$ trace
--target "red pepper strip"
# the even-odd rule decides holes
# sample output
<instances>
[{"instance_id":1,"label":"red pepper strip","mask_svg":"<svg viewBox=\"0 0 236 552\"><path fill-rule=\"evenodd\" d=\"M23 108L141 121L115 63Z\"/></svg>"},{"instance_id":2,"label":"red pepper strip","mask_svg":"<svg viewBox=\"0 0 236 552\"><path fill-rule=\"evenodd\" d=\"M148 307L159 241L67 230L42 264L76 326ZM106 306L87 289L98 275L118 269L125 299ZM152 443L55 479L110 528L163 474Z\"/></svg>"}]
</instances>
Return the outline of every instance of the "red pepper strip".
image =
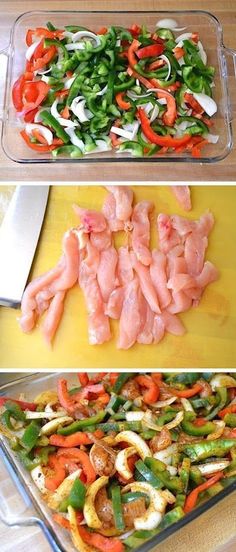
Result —
<instances>
[{"instance_id":1,"label":"red pepper strip","mask_svg":"<svg viewBox=\"0 0 236 552\"><path fill-rule=\"evenodd\" d=\"M98 383L102 381L107 374L107 372L101 372L97 374L90 379L90 383Z\"/></svg>"},{"instance_id":2,"label":"red pepper strip","mask_svg":"<svg viewBox=\"0 0 236 552\"><path fill-rule=\"evenodd\" d=\"M63 30L49 31L48 29L39 27L34 30L30 28L27 32L26 37L26 42L27 46L30 46L33 42L33 38L34 36L38 37L51 38L59 38L59 39L63 36L64 32Z\"/></svg>"},{"instance_id":3,"label":"red pepper strip","mask_svg":"<svg viewBox=\"0 0 236 552\"><path fill-rule=\"evenodd\" d=\"M21 75L15 82L13 86L12 93L12 99L14 106L17 111L21 111L23 107L23 92L25 84L25 79L24 75Z\"/></svg>"},{"instance_id":4,"label":"red pepper strip","mask_svg":"<svg viewBox=\"0 0 236 552\"><path fill-rule=\"evenodd\" d=\"M204 139L205 140L202 140L192 148L192 156L198 158L201 156L201 149L204 145L208 144L208 141Z\"/></svg>"},{"instance_id":5,"label":"red pepper strip","mask_svg":"<svg viewBox=\"0 0 236 552\"><path fill-rule=\"evenodd\" d=\"M70 413L73 413L75 408L75 400L74 396L70 396L68 391L67 384L67 380L60 378L57 383L57 388L58 398L61 405L66 410Z\"/></svg>"},{"instance_id":6,"label":"red pepper strip","mask_svg":"<svg viewBox=\"0 0 236 552\"><path fill-rule=\"evenodd\" d=\"M87 453L85 451L77 449L78 448L63 448L58 450L57 453L57 458L61 458L59 457L62 456L72 459L81 464L83 471L86 476L86 484L90 484L94 482L96 478L96 474L92 464Z\"/></svg>"},{"instance_id":7,"label":"red pepper strip","mask_svg":"<svg viewBox=\"0 0 236 552\"><path fill-rule=\"evenodd\" d=\"M64 98L64 97L68 96L69 92L69 89L62 89L64 90L60 90L55 93L56 97L60 97Z\"/></svg>"},{"instance_id":8,"label":"red pepper strip","mask_svg":"<svg viewBox=\"0 0 236 552\"><path fill-rule=\"evenodd\" d=\"M164 66L165 64L164 60L160 59L161 60L157 60L149 64L147 68L149 72L150 71L155 71L153 70L158 69Z\"/></svg>"},{"instance_id":9,"label":"red pepper strip","mask_svg":"<svg viewBox=\"0 0 236 552\"><path fill-rule=\"evenodd\" d=\"M97 33L98 35L102 35L106 34L108 30L107 27L102 27Z\"/></svg>"},{"instance_id":10,"label":"red pepper strip","mask_svg":"<svg viewBox=\"0 0 236 552\"><path fill-rule=\"evenodd\" d=\"M162 373L154 372L155 373L151 373L151 377L153 380L154 381L158 384L160 384L160 382L161 382L163 378L163 374Z\"/></svg>"},{"instance_id":11,"label":"red pepper strip","mask_svg":"<svg viewBox=\"0 0 236 552\"><path fill-rule=\"evenodd\" d=\"M22 130L20 133L25 142L26 142L27 146L34 150L42 153L51 151L58 147L58 145L62 145L63 144L62 140L58 139L54 139L52 145L42 145L34 143L31 142L30 139L25 130Z\"/></svg>"},{"instance_id":12,"label":"red pepper strip","mask_svg":"<svg viewBox=\"0 0 236 552\"><path fill-rule=\"evenodd\" d=\"M183 54L185 53L183 48L176 46L178 47L175 47L173 51L174 57L178 60L185 55Z\"/></svg>"},{"instance_id":13,"label":"red pepper strip","mask_svg":"<svg viewBox=\"0 0 236 552\"><path fill-rule=\"evenodd\" d=\"M116 94L115 98L118 105L121 109L125 110L129 110L131 107L131 103L128 101L126 101L124 100L125 92L120 92Z\"/></svg>"},{"instance_id":14,"label":"red pepper strip","mask_svg":"<svg viewBox=\"0 0 236 552\"><path fill-rule=\"evenodd\" d=\"M25 102L24 102L22 98L23 108L23 114L25 114L34 109L40 105L47 95L50 88L49 85L42 81L37 81L33 82L28 82L25 87L27 98L31 97L35 99L29 100ZM23 98L24 96L24 89L23 91Z\"/></svg>"},{"instance_id":15,"label":"red pepper strip","mask_svg":"<svg viewBox=\"0 0 236 552\"><path fill-rule=\"evenodd\" d=\"M174 123L176 118L177 113L176 108L176 102L174 96L167 92L163 91L164 92L157 92L157 95L159 99L165 98L167 102L167 108L163 116L163 121L165 125L169 126L173 126Z\"/></svg>"},{"instance_id":16,"label":"red pepper strip","mask_svg":"<svg viewBox=\"0 0 236 552\"><path fill-rule=\"evenodd\" d=\"M32 67L33 71L44 68L45 66L46 65L52 60L56 53L56 49L53 45L49 47L45 53L34 62L33 61Z\"/></svg>"},{"instance_id":17,"label":"red pepper strip","mask_svg":"<svg viewBox=\"0 0 236 552\"><path fill-rule=\"evenodd\" d=\"M184 101L188 104L189 104L191 108L192 108L199 114L203 114L204 112L204 110L193 96L192 94L186 92L184 95Z\"/></svg>"},{"instance_id":18,"label":"red pepper strip","mask_svg":"<svg viewBox=\"0 0 236 552\"><path fill-rule=\"evenodd\" d=\"M110 537L106 537L98 533L93 532L93 533L89 532L85 527L80 525L78 529L80 536L84 542L90 546L95 548L103 552L124 552L124 546L119 539Z\"/></svg>"},{"instance_id":19,"label":"red pepper strip","mask_svg":"<svg viewBox=\"0 0 236 552\"><path fill-rule=\"evenodd\" d=\"M145 112L142 108L138 108L138 113L141 124L142 130L144 134L149 141L158 145L167 147L174 148L187 144L191 138L191 136L187 134L180 138L174 138L171 136L161 136L155 133L152 128L149 120Z\"/></svg>"},{"instance_id":20,"label":"red pepper strip","mask_svg":"<svg viewBox=\"0 0 236 552\"><path fill-rule=\"evenodd\" d=\"M62 117L66 119L69 119L70 115L70 112L68 106L65 106L63 110L62 110L60 114L61 116Z\"/></svg>"},{"instance_id":21,"label":"red pepper strip","mask_svg":"<svg viewBox=\"0 0 236 552\"><path fill-rule=\"evenodd\" d=\"M230 413L236 413L236 404L233 404L225 408L218 412L218 416L222 419L224 418L224 416Z\"/></svg>"},{"instance_id":22,"label":"red pepper strip","mask_svg":"<svg viewBox=\"0 0 236 552\"><path fill-rule=\"evenodd\" d=\"M98 397L104 394L105 392L105 390L103 384L99 383L95 384L92 383L91 385L90 383L87 385L77 393L73 395L74 399L77 401L79 396L80 401L82 399L89 399L90 394L98 396Z\"/></svg>"},{"instance_id":23,"label":"red pepper strip","mask_svg":"<svg viewBox=\"0 0 236 552\"><path fill-rule=\"evenodd\" d=\"M109 375L110 384L113 386L115 383L119 375L119 373L112 373L112 371Z\"/></svg>"},{"instance_id":24,"label":"red pepper strip","mask_svg":"<svg viewBox=\"0 0 236 552\"><path fill-rule=\"evenodd\" d=\"M54 518L52 519L62 527L66 529L70 530L70 525L69 520L66 519L62 514L58 513L54 513L52 517ZM83 512L81 512L77 511L76 514L77 523L79 524L84 519L83 514Z\"/></svg>"},{"instance_id":25,"label":"red pepper strip","mask_svg":"<svg viewBox=\"0 0 236 552\"><path fill-rule=\"evenodd\" d=\"M79 373L78 374L78 378L81 386L83 386L83 387L87 385L89 381L89 378L87 373L81 373L83 372Z\"/></svg>"},{"instance_id":26,"label":"red pepper strip","mask_svg":"<svg viewBox=\"0 0 236 552\"><path fill-rule=\"evenodd\" d=\"M128 58L129 64L133 70L134 67L137 63L137 58L136 60L135 54L137 51L140 45L140 43L138 40L134 39L128 49Z\"/></svg>"},{"instance_id":27,"label":"red pepper strip","mask_svg":"<svg viewBox=\"0 0 236 552\"><path fill-rule=\"evenodd\" d=\"M141 27L135 24L133 24L131 28L128 29L128 31L133 35L131 36L136 37L140 34L141 30Z\"/></svg>"},{"instance_id":28,"label":"red pepper strip","mask_svg":"<svg viewBox=\"0 0 236 552\"><path fill-rule=\"evenodd\" d=\"M202 385L198 383L196 383L192 388L188 389L180 390L182 391L173 388L169 388L169 392L173 394L175 396L182 398L188 398L193 396L199 393L202 389Z\"/></svg>"},{"instance_id":29,"label":"red pepper strip","mask_svg":"<svg viewBox=\"0 0 236 552\"><path fill-rule=\"evenodd\" d=\"M35 128L31 132L33 137L37 139L36 140L40 143L44 145L47 145L48 143L46 139L41 135L39 130Z\"/></svg>"},{"instance_id":30,"label":"red pepper strip","mask_svg":"<svg viewBox=\"0 0 236 552\"><path fill-rule=\"evenodd\" d=\"M92 443L91 439L90 439L86 433L82 432L77 432L73 434L66 436L55 434L54 434L49 437L49 441L51 445L59 447L65 447L69 448L76 447L82 445L87 445ZM97 439L101 439L104 435L102 431L98 429L93 434Z\"/></svg>"},{"instance_id":31,"label":"red pepper strip","mask_svg":"<svg viewBox=\"0 0 236 552\"><path fill-rule=\"evenodd\" d=\"M22 410L26 410L35 411L37 407L38 406L34 403L31 403L14 399L10 397L0 397L0 406L2 406L6 403L5 402L9 401L13 402L17 404L21 407Z\"/></svg>"},{"instance_id":32,"label":"red pepper strip","mask_svg":"<svg viewBox=\"0 0 236 552\"><path fill-rule=\"evenodd\" d=\"M29 28L26 34L26 44L29 48L30 45L32 45L33 41L34 30L30 29Z\"/></svg>"},{"instance_id":33,"label":"red pepper strip","mask_svg":"<svg viewBox=\"0 0 236 552\"><path fill-rule=\"evenodd\" d=\"M104 394L98 397L97 401L99 404L100 405L105 405L109 403L110 399L110 395L108 393L104 393Z\"/></svg>"},{"instance_id":34,"label":"red pepper strip","mask_svg":"<svg viewBox=\"0 0 236 552\"><path fill-rule=\"evenodd\" d=\"M165 45L156 43L157 44L152 44L144 47L140 49L136 52L137 56L139 59L143 59L149 57L153 57L158 56L162 54L164 50L164 46Z\"/></svg>"},{"instance_id":35,"label":"red pepper strip","mask_svg":"<svg viewBox=\"0 0 236 552\"><path fill-rule=\"evenodd\" d=\"M198 43L199 39L199 33L197 32L193 33L192 32L191 40L196 43Z\"/></svg>"},{"instance_id":36,"label":"red pepper strip","mask_svg":"<svg viewBox=\"0 0 236 552\"><path fill-rule=\"evenodd\" d=\"M116 133L110 132L110 137L112 144L113 147L115 147L121 144L121 138L117 137ZM119 128L121 126L121 122L118 118L114 123L113 127L114 126L115 126Z\"/></svg>"},{"instance_id":37,"label":"red pepper strip","mask_svg":"<svg viewBox=\"0 0 236 552\"><path fill-rule=\"evenodd\" d=\"M135 381L142 387L144 387L148 390L143 393L143 399L146 404L150 404L155 403L158 399L160 391L158 386L156 382L151 378L151 376L144 375L140 375L135 378Z\"/></svg>"},{"instance_id":38,"label":"red pepper strip","mask_svg":"<svg viewBox=\"0 0 236 552\"><path fill-rule=\"evenodd\" d=\"M24 76L26 81L32 81L34 77L34 73L30 71L25 71Z\"/></svg>"},{"instance_id":39,"label":"red pepper strip","mask_svg":"<svg viewBox=\"0 0 236 552\"><path fill-rule=\"evenodd\" d=\"M48 464L55 472L53 476L47 476L45 479L45 487L49 490L54 492L57 488L64 480L66 476L66 472L65 467L61 466L59 462L56 454L51 454L50 456L49 454Z\"/></svg>"},{"instance_id":40,"label":"red pepper strip","mask_svg":"<svg viewBox=\"0 0 236 552\"><path fill-rule=\"evenodd\" d=\"M196 427L200 427L204 425L205 425L206 421L206 419L204 418L197 418L197 419L193 421L193 423Z\"/></svg>"},{"instance_id":41,"label":"red pepper strip","mask_svg":"<svg viewBox=\"0 0 236 552\"><path fill-rule=\"evenodd\" d=\"M198 499L199 493L206 490L212 486L220 480L223 476L223 472L221 471L216 474L208 480L194 489L187 497L185 503L184 508L184 512L187 513L191 512L192 510L196 505Z\"/></svg>"}]
</instances>

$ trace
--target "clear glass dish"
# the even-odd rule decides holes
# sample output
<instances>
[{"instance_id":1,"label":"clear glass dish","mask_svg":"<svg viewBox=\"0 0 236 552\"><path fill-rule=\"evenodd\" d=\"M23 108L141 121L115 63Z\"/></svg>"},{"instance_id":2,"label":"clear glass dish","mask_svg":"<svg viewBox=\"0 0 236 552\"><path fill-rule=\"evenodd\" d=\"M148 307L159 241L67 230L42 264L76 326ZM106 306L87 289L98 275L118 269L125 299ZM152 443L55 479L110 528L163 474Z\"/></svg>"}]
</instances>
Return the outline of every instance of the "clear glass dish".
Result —
<instances>
[{"instance_id":1,"label":"clear glass dish","mask_svg":"<svg viewBox=\"0 0 236 552\"><path fill-rule=\"evenodd\" d=\"M71 540L69 534L52 520L52 511L48 508L31 478L30 474L25 469L17 457L17 455L10 447L6 438L0 434L0 446L10 466L26 492L30 498L37 513L36 517L32 514L32 510L25 510L24 514L20 516L18 520L14 509L11 513L10 508L2 510L1 505L5 503L5 498L0 487L0 516L5 523L10 526L18 523L22 525L22 523L31 525L35 523L39 524L48 539L54 550L58 551L58 547L61 552L76 552ZM24 393L27 401L33 400L36 395L45 390L51 389L55 389L58 374L51 374L43 375L38 373L33 375L28 375L0 387L0 396L9 396L18 398L20 393ZM177 531L201 515L231 493L236 490L236 480L219 493L197 507L189 514L176 523L167 528L157 535L137 548L134 552L147 552L154 549L155 547ZM66 375L67 379L70 384L78 384L78 380L76 374L70 373Z\"/></svg>"},{"instance_id":2,"label":"clear glass dish","mask_svg":"<svg viewBox=\"0 0 236 552\"><path fill-rule=\"evenodd\" d=\"M225 47L223 43L223 34L221 25L215 16L205 11L144 11L140 12L122 11L79 11L35 11L27 12L18 17L12 27L9 46L2 53L8 58L3 113L2 138L2 147L5 153L11 160L21 163L89 163L110 162L154 163L172 161L176 162L209 163L224 159L229 153L233 147L232 126L232 112L230 99L233 95L235 80L236 52ZM130 153L117 153L113 151L89 155L75 159L62 156L54 159L50 153L40 154L29 149L19 134L19 125L11 98L11 91L14 82L23 71L25 60L25 37L27 29L43 26L49 20L59 27L73 23L88 27L95 31L101 26L118 25L129 26L134 23L147 25L153 31L159 18L175 18L179 27L186 27L186 32L191 31L199 32L201 40L207 52L209 64L216 68L214 98L218 106L218 112L214 119L216 132L220 137L218 143L208 145L203 151L200 159L194 158L188 153L179 153L157 154L153 157L143 158L132 157Z\"/></svg>"}]
</instances>

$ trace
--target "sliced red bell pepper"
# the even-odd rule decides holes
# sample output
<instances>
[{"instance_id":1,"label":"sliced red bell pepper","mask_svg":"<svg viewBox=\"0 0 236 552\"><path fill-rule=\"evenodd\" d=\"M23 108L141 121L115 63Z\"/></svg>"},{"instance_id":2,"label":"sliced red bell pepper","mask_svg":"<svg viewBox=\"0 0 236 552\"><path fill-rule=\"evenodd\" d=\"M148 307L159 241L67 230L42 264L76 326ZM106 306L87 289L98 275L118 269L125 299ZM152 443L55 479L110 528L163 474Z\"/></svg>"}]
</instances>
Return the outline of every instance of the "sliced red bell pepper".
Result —
<instances>
[{"instance_id":1,"label":"sliced red bell pepper","mask_svg":"<svg viewBox=\"0 0 236 552\"><path fill-rule=\"evenodd\" d=\"M64 480L66 476L66 472L65 467L62 466L58 460L58 458L56 454L52 454L50 455L49 456L48 463L49 467L53 469L54 471L54 475L45 477L45 487L49 490L53 492L57 489L57 488Z\"/></svg>"},{"instance_id":2,"label":"sliced red bell pepper","mask_svg":"<svg viewBox=\"0 0 236 552\"><path fill-rule=\"evenodd\" d=\"M39 27L35 29L28 29L27 33L26 34L26 42L27 46L30 46L33 42L34 35L37 38L41 37L44 38L51 38L49 39L57 38L59 39L63 37L65 31L61 30L49 31L48 29L41 27Z\"/></svg>"},{"instance_id":3,"label":"sliced red bell pepper","mask_svg":"<svg viewBox=\"0 0 236 552\"><path fill-rule=\"evenodd\" d=\"M54 434L49 437L49 441L51 445L59 447L73 448L82 445L87 445L92 443L93 441L88 437L87 433L83 432L77 432L71 435L65 436L57 434ZM104 435L102 431L98 429L93 434L97 439L101 439Z\"/></svg>"},{"instance_id":4,"label":"sliced red bell pepper","mask_svg":"<svg viewBox=\"0 0 236 552\"><path fill-rule=\"evenodd\" d=\"M114 385L119 375L119 373L115 373L113 372L112 374L112 371L109 375L109 379L111 386L115 386Z\"/></svg>"},{"instance_id":5,"label":"sliced red bell pepper","mask_svg":"<svg viewBox=\"0 0 236 552\"><path fill-rule=\"evenodd\" d=\"M72 413L74 412L75 406L75 399L74 397L69 395L67 384L67 380L63 379L65 378L60 378L57 383L57 388L58 398L61 405L67 412Z\"/></svg>"},{"instance_id":6,"label":"sliced red bell pepper","mask_svg":"<svg viewBox=\"0 0 236 552\"><path fill-rule=\"evenodd\" d=\"M136 54L141 43L138 40L134 39L128 49L128 58L129 64L131 67L133 69L137 63L137 60L135 56L135 52Z\"/></svg>"},{"instance_id":7,"label":"sliced red bell pepper","mask_svg":"<svg viewBox=\"0 0 236 552\"><path fill-rule=\"evenodd\" d=\"M34 403L32 403L24 401L14 399L10 397L0 397L0 406L2 406L6 403L5 402L9 401L13 402L17 404L21 407L22 410L26 410L35 411L37 407L38 406Z\"/></svg>"},{"instance_id":8,"label":"sliced red bell pepper","mask_svg":"<svg viewBox=\"0 0 236 552\"><path fill-rule=\"evenodd\" d=\"M14 106L17 111L21 111L23 107L23 94L25 83L25 76L23 75L21 75L15 82L13 86L12 93L12 99Z\"/></svg>"},{"instance_id":9,"label":"sliced red bell pepper","mask_svg":"<svg viewBox=\"0 0 236 552\"><path fill-rule=\"evenodd\" d=\"M141 27L139 25L135 24L133 24L131 28L128 29L130 33L131 33L133 37L137 37L140 33L141 31Z\"/></svg>"},{"instance_id":10,"label":"sliced red bell pepper","mask_svg":"<svg viewBox=\"0 0 236 552\"><path fill-rule=\"evenodd\" d=\"M203 114L204 112L204 110L193 96L192 94L186 92L184 95L184 100L195 112L199 114Z\"/></svg>"},{"instance_id":11,"label":"sliced red bell pepper","mask_svg":"<svg viewBox=\"0 0 236 552\"><path fill-rule=\"evenodd\" d=\"M60 458L60 456L66 457L80 463L83 471L86 476L86 484L90 484L94 482L96 478L96 474L88 454L84 451L73 447L68 447L70 448L63 448L58 450L57 453L57 458Z\"/></svg>"},{"instance_id":12,"label":"sliced red bell pepper","mask_svg":"<svg viewBox=\"0 0 236 552\"><path fill-rule=\"evenodd\" d=\"M218 416L222 419L224 418L224 416L230 413L236 413L236 404L233 404L225 408L218 412Z\"/></svg>"},{"instance_id":13,"label":"sliced red bell pepper","mask_svg":"<svg viewBox=\"0 0 236 552\"><path fill-rule=\"evenodd\" d=\"M24 115L24 121L28 123L30 123L34 122L34 120L35 116L38 111L38 108L36 108L31 111L30 111Z\"/></svg>"},{"instance_id":14,"label":"sliced red bell pepper","mask_svg":"<svg viewBox=\"0 0 236 552\"><path fill-rule=\"evenodd\" d=\"M158 60L154 61L147 66L148 71L153 71L160 68L164 66L165 63L163 59Z\"/></svg>"},{"instance_id":15,"label":"sliced red bell pepper","mask_svg":"<svg viewBox=\"0 0 236 552\"><path fill-rule=\"evenodd\" d=\"M83 541L90 546L95 548L103 552L124 552L124 546L118 538L106 537L100 534L95 532L91 533L85 527L80 525L78 528L79 533Z\"/></svg>"},{"instance_id":16,"label":"sliced red bell pepper","mask_svg":"<svg viewBox=\"0 0 236 552\"><path fill-rule=\"evenodd\" d=\"M89 378L87 373L81 373L83 372L79 373L78 374L78 378L81 386L83 387L87 385L89 381Z\"/></svg>"},{"instance_id":17,"label":"sliced red bell pepper","mask_svg":"<svg viewBox=\"0 0 236 552\"><path fill-rule=\"evenodd\" d=\"M39 153L49 152L53 150L58 147L58 146L63 144L62 140L58 139L54 139L52 144L50 145L37 144L30 141L30 137L27 134L25 130L22 130L20 133L25 142L26 142L27 146L36 151L41 152Z\"/></svg>"},{"instance_id":18,"label":"sliced red bell pepper","mask_svg":"<svg viewBox=\"0 0 236 552\"><path fill-rule=\"evenodd\" d=\"M177 114L175 97L170 94L170 93L163 90L163 92L157 92L157 95L159 99L163 99L162 98L166 99L167 103L167 108L163 116L163 120L164 124L168 126L172 126L175 122Z\"/></svg>"},{"instance_id":19,"label":"sliced red bell pepper","mask_svg":"<svg viewBox=\"0 0 236 552\"><path fill-rule=\"evenodd\" d=\"M152 376L144 375L140 375L135 378L137 382L141 387L145 387L147 389L144 393L143 395L143 399L146 404L150 404L155 403L158 399L160 391L158 386L156 382L150 377Z\"/></svg>"},{"instance_id":20,"label":"sliced red bell pepper","mask_svg":"<svg viewBox=\"0 0 236 552\"><path fill-rule=\"evenodd\" d=\"M116 94L115 98L118 105L121 109L125 110L129 110L131 107L131 103L128 101L126 101L124 100L125 92L120 92Z\"/></svg>"},{"instance_id":21,"label":"sliced red bell pepper","mask_svg":"<svg viewBox=\"0 0 236 552\"><path fill-rule=\"evenodd\" d=\"M165 45L156 43L157 44L152 44L144 47L138 50L137 50L136 54L139 59L143 59L149 57L153 57L158 56L162 54L164 50L164 46Z\"/></svg>"},{"instance_id":22,"label":"sliced red bell pepper","mask_svg":"<svg viewBox=\"0 0 236 552\"><path fill-rule=\"evenodd\" d=\"M48 49L47 48L44 54L33 62L32 67L33 71L35 71L43 68L52 60L56 53L56 49L55 46L51 45Z\"/></svg>"},{"instance_id":23,"label":"sliced red bell pepper","mask_svg":"<svg viewBox=\"0 0 236 552\"><path fill-rule=\"evenodd\" d=\"M197 487L187 496L184 507L184 512L187 513L191 512L192 510L196 505L199 494L204 491L208 489L220 480L223 476L224 475L222 471L216 474L205 482Z\"/></svg>"},{"instance_id":24,"label":"sliced red bell pepper","mask_svg":"<svg viewBox=\"0 0 236 552\"><path fill-rule=\"evenodd\" d=\"M169 392L173 394L175 396L182 398L188 398L194 396L199 393L202 389L202 385L200 383L196 383L192 388L188 389L180 390L182 391L173 388L169 388Z\"/></svg>"},{"instance_id":25,"label":"sliced red bell pepper","mask_svg":"<svg viewBox=\"0 0 236 552\"><path fill-rule=\"evenodd\" d=\"M138 111L138 115L141 123L142 130L147 139L152 143L162 146L170 148L176 148L183 145L187 144L191 138L191 136L187 134L180 138L174 138L171 136L161 136L155 133L151 127L150 121L149 121L148 117L143 109L139 107Z\"/></svg>"},{"instance_id":26,"label":"sliced red bell pepper","mask_svg":"<svg viewBox=\"0 0 236 552\"><path fill-rule=\"evenodd\" d=\"M31 111L40 105L46 97L50 88L48 84L42 81L37 81L33 82L27 82L23 88L22 93L23 93L22 98L22 112L24 115ZM26 99L25 96L25 91L26 93Z\"/></svg>"}]
</instances>

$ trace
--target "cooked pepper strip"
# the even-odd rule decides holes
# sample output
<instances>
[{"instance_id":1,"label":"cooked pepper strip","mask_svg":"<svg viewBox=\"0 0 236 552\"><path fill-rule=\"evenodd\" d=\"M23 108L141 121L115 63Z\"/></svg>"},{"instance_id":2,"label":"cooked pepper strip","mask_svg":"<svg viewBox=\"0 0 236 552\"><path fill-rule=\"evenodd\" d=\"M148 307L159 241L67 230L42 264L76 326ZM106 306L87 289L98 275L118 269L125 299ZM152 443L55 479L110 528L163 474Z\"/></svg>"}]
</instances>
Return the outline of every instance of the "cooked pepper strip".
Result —
<instances>
[{"instance_id":1,"label":"cooked pepper strip","mask_svg":"<svg viewBox=\"0 0 236 552\"><path fill-rule=\"evenodd\" d=\"M146 404L150 404L155 403L158 399L160 391L158 386L156 383L150 376L146 375L140 375L136 377L136 379L137 383L142 387L146 388L147 389L144 393L143 395L143 399Z\"/></svg>"},{"instance_id":2,"label":"cooked pepper strip","mask_svg":"<svg viewBox=\"0 0 236 552\"><path fill-rule=\"evenodd\" d=\"M89 418L85 418L74 422L68 426L60 428L57 432L61 435L70 435L82 429L98 424L102 421L106 414L106 411L101 411Z\"/></svg>"},{"instance_id":3,"label":"cooked pepper strip","mask_svg":"<svg viewBox=\"0 0 236 552\"><path fill-rule=\"evenodd\" d=\"M200 383L196 383L192 388L188 389L180 390L172 388L170 390L171 393L175 396L182 398L189 398L196 395L200 393L202 389L202 385Z\"/></svg>"},{"instance_id":4,"label":"cooked pepper strip","mask_svg":"<svg viewBox=\"0 0 236 552\"><path fill-rule=\"evenodd\" d=\"M17 400L13 398L9 397L0 397L0 406L6 405L4 404L9 401L16 403L17 404L18 404L21 409L22 410L26 410L35 411L37 407L38 406L34 403L32 403L24 401Z\"/></svg>"},{"instance_id":5,"label":"cooked pepper strip","mask_svg":"<svg viewBox=\"0 0 236 552\"><path fill-rule=\"evenodd\" d=\"M36 421L32 421L27 427L21 439L21 442L24 448L29 452L32 450L36 443L39 436L41 430L40 426Z\"/></svg>"},{"instance_id":6,"label":"cooked pepper strip","mask_svg":"<svg viewBox=\"0 0 236 552\"><path fill-rule=\"evenodd\" d=\"M196 506L199 494L204 491L208 489L220 480L223 476L223 472L218 472L218 473L194 489L187 497L185 502L184 509L185 514L186 514L192 511L192 509Z\"/></svg>"},{"instance_id":7,"label":"cooked pepper strip","mask_svg":"<svg viewBox=\"0 0 236 552\"><path fill-rule=\"evenodd\" d=\"M118 486L114 486L111 491L112 499L113 513L114 517L115 525L118 531L123 531L125 528L125 526L122 511L121 496L120 487Z\"/></svg>"},{"instance_id":8,"label":"cooked pepper strip","mask_svg":"<svg viewBox=\"0 0 236 552\"><path fill-rule=\"evenodd\" d=\"M85 451L75 448L62 448L64 449L59 450L56 457L60 458L60 456L66 457L67 458L71 458L77 462L79 462L82 466L83 471L86 476L86 482L88 485L92 483L96 478L96 474L90 460L88 455Z\"/></svg>"}]
</instances>

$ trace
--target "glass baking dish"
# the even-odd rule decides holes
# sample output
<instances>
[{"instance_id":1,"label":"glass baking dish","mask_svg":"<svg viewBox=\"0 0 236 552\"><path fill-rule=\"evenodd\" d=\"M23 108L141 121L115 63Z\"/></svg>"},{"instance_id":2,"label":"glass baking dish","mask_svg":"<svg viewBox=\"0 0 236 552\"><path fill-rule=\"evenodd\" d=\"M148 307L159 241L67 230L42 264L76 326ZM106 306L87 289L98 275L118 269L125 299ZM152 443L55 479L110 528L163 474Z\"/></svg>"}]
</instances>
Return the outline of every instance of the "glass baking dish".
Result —
<instances>
[{"instance_id":1,"label":"glass baking dish","mask_svg":"<svg viewBox=\"0 0 236 552\"><path fill-rule=\"evenodd\" d=\"M205 11L132 11L79 11L33 11L24 13L16 19L11 31L9 46L0 53L7 56L7 69L3 111L2 140L2 147L5 153L11 160L21 163L77 163L81 164L105 162L134 162L151 163L172 161L176 162L209 163L224 159L229 153L233 147L232 126L232 108L230 95L232 99L235 82L236 52L224 46L222 28L220 23L215 16ZM62 156L54 159L50 153L40 154L29 149L19 134L19 125L11 98L11 91L14 82L24 70L26 45L25 44L26 29L44 26L48 20L59 27L73 23L88 27L92 30L97 30L101 26L117 25L130 26L134 23L147 25L149 29L154 30L156 23L160 18L175 18L179 27L186 27L186 32L191 31L199 32L200 37L208 56L208 62L216 68L214 98L218 106L218 112L214 118L216 132L220 137L217 144L211 144L204 148L200 159L192 157L190 153L179 153L157 154L152 157L132 157L130 153L118 153L111 151L88 155L75 159Z\"/></svg>"},{"instance_id":2,"label":"glass baking dish","mask_svg":"<svg viewBox=\"0 0 236 552\"><path fill-rule=\"evenodd\" d=\"M1 505L5 502L0 486L0 516L4 522L10 526L18 524L32 525L34 523L39 524L51 544L53 549L58 551L58 547L61 552L76 552L71 540L69 534L52 520L52 511L48 508L31 478L30 474L26 471L17 457L17 455L10 447L6 438L0 432L0 446L10 466L23 488L30 498L38 515L34 516L31 509L27 515L27 509L18 520L14 510L11 514L8 507L8 515L6 515L7 509L3 513ZM45 390L51 389L55 389L58 374L51 374L43 375L38 373L19 378L12 382L0 386L0 396L10 396L17 399L22 392L25 396L26 400L33 400L36 395ZM155 548L160 543L215 505L231 493L236 490L236 480L219 493L197 507L189 514L176 523L163 530L157 535L137 548L134 552L147 552ZM69 383L78 385L78 380L76 374L70 373L65 376Z\"/></svg>"}]
</instances>

